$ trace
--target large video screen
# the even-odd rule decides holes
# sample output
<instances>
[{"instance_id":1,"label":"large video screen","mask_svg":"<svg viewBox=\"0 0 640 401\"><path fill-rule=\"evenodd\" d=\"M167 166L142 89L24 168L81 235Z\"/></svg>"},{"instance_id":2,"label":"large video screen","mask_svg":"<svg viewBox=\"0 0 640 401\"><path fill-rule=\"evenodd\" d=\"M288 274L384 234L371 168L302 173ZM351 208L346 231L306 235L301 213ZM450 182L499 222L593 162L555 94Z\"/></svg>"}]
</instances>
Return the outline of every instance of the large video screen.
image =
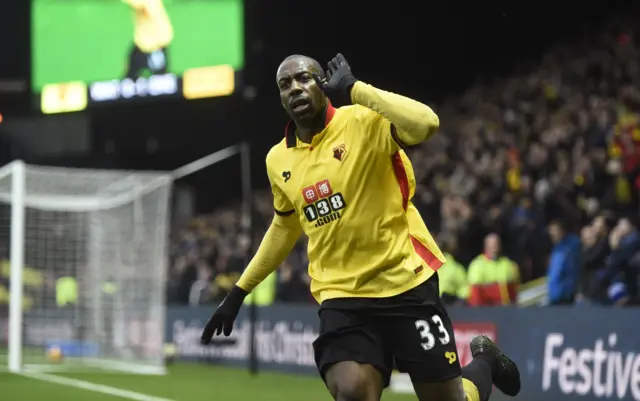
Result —
<instances>
[{"instance_id":1,"label":"large video screen","mask_svg":"<svg viewBox=\"0 0 640 401\"><path fill-rule=\"evenodd\" d=\"M174 96L192 99L229 95L233 93L244 63L244 17L243 0L32 0L32 86L44 114L84 110L98 103L116 102L132 99Z\"/></svg>"}]
</instances>

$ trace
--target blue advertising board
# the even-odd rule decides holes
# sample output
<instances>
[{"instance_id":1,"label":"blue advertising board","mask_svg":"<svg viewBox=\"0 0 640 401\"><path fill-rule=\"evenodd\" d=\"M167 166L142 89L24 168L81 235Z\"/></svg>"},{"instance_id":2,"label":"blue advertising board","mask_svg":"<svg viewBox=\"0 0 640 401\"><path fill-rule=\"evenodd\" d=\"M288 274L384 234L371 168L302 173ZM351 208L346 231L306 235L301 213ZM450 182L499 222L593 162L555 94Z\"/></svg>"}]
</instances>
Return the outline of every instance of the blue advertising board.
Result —
<instances>
[{"instance_id":1,"label":"blue advertising board","mask_svg":"<svg viewBox=\"0 0 640 401\"><path fill-rule=\"evenodd\" d=\"M623 309L567 307L533 308L458 309L450 311L454 321L490 320L496 323L500 346L519 364L523 381L523 396L517 399L582 400L640 400L640 309Z\"/></svg>"},{"instance_id":2,"label":"blue advertising board","mask_svg":"<svg viewBox=\"0 0 640 401\"><path fill-rule=\"evenodd\" d=\"M272 369L291 372L312 374L316 372L312 344L318 334L318 320L315 308L307 306L272 306L265 308L259 308L256 329L256 343L259 366L262 369ZM201 308L186 308L169 308L166 321L165 340L176 345L178 357L182 359L240 366L247 366L250 354L250 323L246 308L242 309L235 324L231 338L236 343L232 345L203 347L198 344L202 330L212 311L211 307Z\"/></svg>"},{"instance_id":3,"label":"blue advertising board","mask_svg":"<svg viewBox=\"0 0 640 401\"><path fill-rule=\"evenodd\" d=\"M526 401L555 400L579 400L584 401L609 400L640 400L640 309L616 309L589 307L559 307L555 308L450 308L450 314L454 322L456 339L463 364L469 361L468 342L475 335L482 332L490 334L519 365L522 375L523 391L516 399ZM259 366L263 369L279 370L288 372L316 374L312 344L318 333L317 307L309 306L276 306L259 308L256 336ZM203 362L246 366L249 358L250 329L246 308L242 311L232 337L236 344L222 347L201 347L198 342L202 328L212 311L211 307L193 308L169 308L165 339L176 344L179 358ZM506 400L496 390L492 400Z\"/></svg>"}]
</instances>

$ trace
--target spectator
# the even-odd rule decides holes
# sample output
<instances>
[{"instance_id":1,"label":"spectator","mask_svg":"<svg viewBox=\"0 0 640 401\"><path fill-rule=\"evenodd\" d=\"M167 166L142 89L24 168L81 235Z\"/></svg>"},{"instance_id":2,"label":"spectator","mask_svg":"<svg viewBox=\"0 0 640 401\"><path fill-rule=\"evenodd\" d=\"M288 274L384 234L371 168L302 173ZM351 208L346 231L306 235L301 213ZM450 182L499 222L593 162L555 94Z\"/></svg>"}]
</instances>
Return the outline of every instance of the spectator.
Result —
<instances>
[{"instance_id":1,"label":"spectator","mask_svg":"<svg viewBox=\"0 0 640 401\"><path fill-rule=\"evenodd\" d=\"M455 237L450 237L443 241L441 248L447 261L438 269L439 287L441 296L445 304L461 304L465 303L469 295L469 288L467 280L467 272L463 265L456 261L452 253L456 251Z\"/></svg>"},{"instance_id":2,"label":"spectator","mask_svg":"<svg viewBox=\"0 0 640 401\"><path fill-rule=\"evenodd\" d=\"M225 247L225 251L220 251L215 262L214 271L214 300L222 301L233 287L239 278L243 268L243 262L241 258L226 250L229 247Z\"/></svg>"},{"instance_id":3,"label":"spectator","mask_svg":"<svg viewBox=\"0 0 640 401\"><path fill-rule=\"evenodd\" d=\"M484 253L476 257L469 266L468 273L468 280L470 287L469 305L476 306L484 306L507 305L516 302L517 298L517 289L520 279L517 265L513 261L506 257L501 255L501 248L500 239L497 234L493 233L485 237L484 249Z\"/></svg>"},{"instance_id":4,"label":"spectator","mask_svg":"<svg viewBox=\"0 0 640 401\"><path fill-rule=\"evenodd\" d=\"M611 251L609 243L609 234L616 222L612 215L607 212L599 215L594 219L592 223L584 227L581 233L582 251L581 274L579 290L579 298L582 300L590 300L596 302L605 302L606 298L606 287L602 285L596 273L604 267L606 259Z\"/></svg>"},{"instance_id":5,"label":"spectator","mask_svg":"<svg viewBox=\"0 0 640 401\"><path fill-rule=\"evenodd\" d=\"M577 290L577 287L580 275L580 265L581 243L579 237L569 232L567 223L561 220L557 220L550 223L548 228L549 234L554 245L551 254L548 267L548 290L549 304L554 305L562 305L573 304Z\"/></svg>"},{"instance_id":6,"label":"spectator","mask_svg":"<svg viewBox=\"0 0 640 401\"><path fill-rule=\"evenodd\" d=\"M245 298L244 303L245 305L254 304L258 306L268 306L273 304L276 298L277 284L277 280L278 272L272 272L252 291L250 295Z\"/></svg>"},{"instance_id":7,"label":"spectator","mask_svg":"<svg viewBox=\"0 0 640 401\"><path fill-rule=\"evenodd\" d=\"M189 306L197 306L208 301L208 300L212 298L211 283L212 270L211 269L204 260L199 260L196 265L197 273L197 279L191 286L189 294Z\"/></svg>"},{"instance_id":8,"label":"spectator","mask_svg":"<svg viewBox=\"0 0 640 401\"><path fill-rule=\"evenodd\" d=\"M638 271L636 267L636 256L640 250L640 235L636 229L628 218L621 218L610 234L610 238L611 253L607 259L604 268L598 272L598 277L605 285L611 283L608 289L608 294L610 302L617 305L622 305L628 303L632 297L637 295L637 285Z\"/></svg>"},{"instance_id":9,"label":"spectator","mask_svg":"<svg viewBox=\"0 0 640 401\"><path fill-rule=\"evenodd\" d=\"M291 262L292 257L289 257L288 260L283 263L279 270L279 275L277 288L276 292L278 301L285 302L308 302L310 297L309 285L310 281L308 274L304 271L300 269L296 269Z\"/></svg>"}]
</instances>

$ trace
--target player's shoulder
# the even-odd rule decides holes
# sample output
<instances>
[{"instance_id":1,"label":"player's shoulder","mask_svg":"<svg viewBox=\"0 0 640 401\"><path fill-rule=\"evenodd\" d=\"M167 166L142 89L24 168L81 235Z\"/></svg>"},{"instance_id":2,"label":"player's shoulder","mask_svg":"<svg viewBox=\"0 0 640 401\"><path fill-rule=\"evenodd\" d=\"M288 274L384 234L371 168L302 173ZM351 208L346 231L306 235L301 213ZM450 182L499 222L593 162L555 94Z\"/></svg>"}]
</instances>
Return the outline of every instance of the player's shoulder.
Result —
<instances>
[{"instance_id":1,"label":"player's shoulder","mask_svg":"<svg viewBox=\"0 0 640 401\"><path fill-rule=\"evenodd\" d=\"M271 147L271 148L267 154L266 159L267 163L277 163L284 157L287 150L286 138L283 138L281 141Z\"/></svg>"},{"instance_id":2,"label":"player's shoulder","mask_svg":"<svg viewBox=\"0 0 640 401\"><path fill-rule=\"evenodd\" d=\"M276 168L288 158L286 154L288 149L286 142L286 138L283 138L282 140L273 146L271 148L267 154L266 158L266 162L268 170L272 168Z\"/></svg>"},{"instance_id":3,"label":"player's shoulder","mask_svg":"<svg viewBox=\"0 0 640 401\"><path fill-rule=\"evenodd\" d=\"M354 119L361 123L372 122L379 120L381 116L374 111L364 106L357 104L352 105L344 106L338 109L339 113L338 114L339 118L348 119Z\"/></svg>"}]
</instances>

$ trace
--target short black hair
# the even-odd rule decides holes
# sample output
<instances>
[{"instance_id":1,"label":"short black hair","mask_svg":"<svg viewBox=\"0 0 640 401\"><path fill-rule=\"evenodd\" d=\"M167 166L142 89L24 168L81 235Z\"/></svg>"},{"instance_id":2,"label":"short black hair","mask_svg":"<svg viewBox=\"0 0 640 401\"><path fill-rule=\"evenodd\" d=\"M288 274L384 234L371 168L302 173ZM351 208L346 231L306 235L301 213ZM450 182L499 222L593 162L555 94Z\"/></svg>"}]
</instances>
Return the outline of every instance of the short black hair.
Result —
<instances>
[{"instance_id":1,"label":"short black hair","mask_svg":"<svg viewBox=\"0 0 640 401\"><path fill-rule=\"evenodd\" d=\"M325 75L324 70L319 62L315 59L311 57L299 54L294 54L286 57L282 62L283 63L287 61L289 61L297 59L305 59L313 65L318 71L318 75L323 79Z\"/></svg>"}]
</instances>

